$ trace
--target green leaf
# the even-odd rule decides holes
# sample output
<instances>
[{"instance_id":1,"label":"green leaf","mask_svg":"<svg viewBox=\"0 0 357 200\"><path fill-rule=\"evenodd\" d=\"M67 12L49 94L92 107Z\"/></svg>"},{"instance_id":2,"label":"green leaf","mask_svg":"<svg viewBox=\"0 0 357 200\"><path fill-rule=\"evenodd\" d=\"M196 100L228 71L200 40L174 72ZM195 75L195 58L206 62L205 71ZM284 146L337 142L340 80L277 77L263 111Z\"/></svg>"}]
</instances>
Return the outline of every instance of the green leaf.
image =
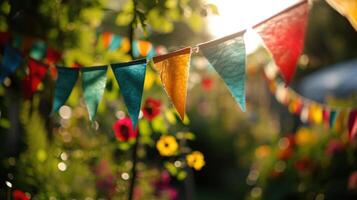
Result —
<instances>
[{"instance_id":1,"label":"green leaf","mask_svg":"<svg viewBox=\"0 0 357 200\"><path fill-rule=\"evenodd\" d=\"M181 181L185 179L187 176L187 172L183 170L180 170L177 175L177 179Z\"/></svg>"},{"instance_id":2,"label":"green leaf","mask_svg":"<svg viewBox=\"0 0 357 200\"><path fill-rule=\"evenodd\" d=\"M139 123L139 128L140 134L144 136L148 136L151 135L152 132L148 121L144 120L140 120Z\"/></svg>"},{"instance_id":3,"label":"green leaf","mask_svg":"<svg viewBox=\"0 0 357 200\"><path fill-rule=\"evenodd\" d=\"M166 162L164 165L166 169L172 176L176 176L178 172L176 167L174 166L175 165L169 162Z\"/></svg>"},{"instance_id":4,"label":"green leaf","mask_svg":"<svg viewBox=\"0 0 357 200\"><path fill-rule=\"evenodd\" d=\"M219 12L217 6L213 4L208 4L207 6L210 10L212 14L217 15L219 15Z\"/></svg>"},{"instance_id":5,"label":"green leaf","mask_svg":"<svg viewBox=\"0 0 357 200\"><path fill-rule=\"evenodd\" d=\"M152 126L154 131L157 132L161 133L165 133L167 132L167 128L165 124L164 120L162 116L160 116L156 117L156 118L152 120Z\"/></svg>"},{"instance_id":6,"label":"green leaf","mask_svg":"<svg viewBox=\"0 0 357 200\"><path fill-rule=\"evenodd\" d=\"M10 128L11 126L11 124L9 120L7 119L1 118L0 121L0 126L4 128Z\"/></svg>"},{"instance_id":7,"label":"green leaf","mask_svg":"<svg viewBox=\"0 0 357 200\"><path fill-rule=\"evenodd\" d=\"M164 114L166 118L166 119L170 124L175 125L177 122L176 118L173 112L171 111L173 110L166 110Z\"/></svg>"}]
</instances>

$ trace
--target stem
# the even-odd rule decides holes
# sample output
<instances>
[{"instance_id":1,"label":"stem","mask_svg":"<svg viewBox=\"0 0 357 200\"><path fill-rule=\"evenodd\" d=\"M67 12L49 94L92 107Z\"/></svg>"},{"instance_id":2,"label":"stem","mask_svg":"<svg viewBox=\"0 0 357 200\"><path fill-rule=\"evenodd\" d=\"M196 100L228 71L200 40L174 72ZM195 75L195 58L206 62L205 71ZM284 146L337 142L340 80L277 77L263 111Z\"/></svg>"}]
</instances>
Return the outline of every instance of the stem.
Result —
<instances>
[{"instance_id":1,"label":"stem","mask_svg":"<svg viewBox=\"0 0 357 200\"><path fill-rule=\"evenodd\" d=\"M131 171L131 180L129 190L129 194L128 198L129 200L133 200L133 197L135 185L137 172L136 167L138 159L137 150L139 145L138 145L140 137L140 133L138 128L138 134L133 147L132 153L132 157L133 163Z\"/></svg>"},{"instance_id":2,"label":"stem","mask_svg":"<svg viewBox=\"0 0 357 200\"><path fill-rule=\"evenodd\" d=\"M140 138L140 132L138 126L137 127L138 134L133 147L132 152L132 159L133 163L131 171L131 180L129 188L128 200L133 200L134 195L134 191L136 179L137 172L136 167L138 158L137 154L138 148L139 145L138 145ZM136 14L137 0L133 0L133 18L129 27L129 35L130 49L129 53L132 59L134 59L133 48L133 43L135 34L134 25L135 21L136 23Z\"/></svg>"}]
</instances>

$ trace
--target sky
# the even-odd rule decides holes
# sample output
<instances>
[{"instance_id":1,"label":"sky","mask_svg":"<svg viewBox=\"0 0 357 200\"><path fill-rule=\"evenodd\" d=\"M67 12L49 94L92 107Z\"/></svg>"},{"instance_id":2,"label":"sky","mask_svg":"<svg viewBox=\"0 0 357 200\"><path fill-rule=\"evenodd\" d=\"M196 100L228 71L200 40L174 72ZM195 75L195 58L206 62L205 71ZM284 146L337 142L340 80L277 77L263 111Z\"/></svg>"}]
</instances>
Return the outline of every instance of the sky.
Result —
<instances>
[{"instance_id":1,"label":"sky","mask_svg":"<svg viewBox=\"0 0 357 200\"><path fill-rule=\"evenodd\" d=\"M259 37L251 31L250 32L249 28L262 21L266 19L284 9L301 1L302 0L210 0L207 2L215 4L218 8L219 16L210 15L208 18L209 26L209 30L213 37L217 38L237 32L244 29L248 29L249 30L245 35L246 44L247 52L252 52L256 48L260 41Z\"/></svg>"}]
</instances>

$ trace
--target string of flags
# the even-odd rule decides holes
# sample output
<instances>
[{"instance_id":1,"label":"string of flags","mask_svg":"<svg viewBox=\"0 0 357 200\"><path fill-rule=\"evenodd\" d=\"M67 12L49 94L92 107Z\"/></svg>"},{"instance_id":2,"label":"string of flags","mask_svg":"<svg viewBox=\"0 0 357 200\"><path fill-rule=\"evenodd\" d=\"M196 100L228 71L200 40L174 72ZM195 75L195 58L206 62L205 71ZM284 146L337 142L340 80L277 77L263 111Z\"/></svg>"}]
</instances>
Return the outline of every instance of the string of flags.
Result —
<instances>
[{"instance_id":1,"label":"string of flags","mask_svg":"<svg viewBox=\"0 0 357 200\"><path fill-rule=\"evenodd\" d=\"M299 116L301 122L305 123L318 124L323 124L327 127L332 128L336 127L340 130L344 124L347 124L349 138L352 139L357 133L357 108L344 108L334 107L314 101L300 95L291 88L285 86L282 82L278 80L276 70L276 66L271 63L264 67L264 76L268 83L268 88L279 103L286 106L290 112L298 116Z\"/></svg>"},{"instance_id":2,"label":"string of flags","mask_svg":"<svg viewBox=\"0 0 357 200\"><path fill-rule=\"evenodd\" d=\"M232 95L242 110L246 111L245 100L245 75L246 59L245 42L243 38L245 30L239 32L214 40L161 55L154 56L152 43L136 41L132 45L134 54L139 55L134 52L145 52L141 55L147 58L124 63L119 63L90 67L57 67L57 76L53 107L53 112L57 112L60 107L65 104L78 78L81 77L84 96L90 119L93 120L99 103L102 98L106 85L107 70L110 65L118 83L130 116L136 127L140 109L146 70L147 60L152 58L155 69L160 77L164 89L177 111L182 120L185 114L187 91L187 82L189 74L190 58L193 52L201 52L221 77ZM253 27L262 38L266 48L268 49L284 80L286 85L290 83L294 75L298 59L302 51L307 23L309 7L307 0L303 0L298 3L282 11ZM1 70L1 77L5 77L12 73L21 64L21 57L17 51L7 46L4 53ZM131 49L130 44L126 39L114 34L106 32L100 36L104 47L110 51L120 48ZM35 80L30 86L30 91L37 87L43 78L47 64L42 65L30 59L28 63L30 74L26 81ZM356 133L356 115L354 111L349 114L354 117L351 121L351 139ZM42 43L37 43L34 49L40 49L42 53L47 46ZM42 58L43 54L30 52L32 58ZM304 111L301 106L301 115L309 117L311 112ZM321 116L311 114L314 121L321 121ZM320 109L316 105L315 110Z\"/></svg>"}]
</instances>

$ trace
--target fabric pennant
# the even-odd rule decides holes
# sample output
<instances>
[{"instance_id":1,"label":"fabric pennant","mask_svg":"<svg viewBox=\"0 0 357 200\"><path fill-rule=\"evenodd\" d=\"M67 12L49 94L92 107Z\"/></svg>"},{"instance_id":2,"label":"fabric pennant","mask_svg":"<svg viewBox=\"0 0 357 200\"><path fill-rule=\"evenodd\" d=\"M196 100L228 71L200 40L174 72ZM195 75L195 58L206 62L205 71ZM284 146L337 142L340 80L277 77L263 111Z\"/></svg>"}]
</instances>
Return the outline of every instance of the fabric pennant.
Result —
<instances>
[{"instance_id":1,"label":"fabric pennant","mask_svg":"<svg viewBox=\"0 0 357 200\"><path fill-rule=\"evenodd\" d=\"M84 93L85 103L86 101L87 108L89 115L89 119L92 121L97 111L98 106L101 100L105 90L107 77L106 75L107 73L107 66L99 66L97 67L87 67L81 68L81 81Z\"/></svg>"},{"instance_id":2,"label":"fabric pennant","mask_svg":"<svg viewBox=\"0 0 357 200\"><path fill-rule=\"evenodd\" d=\"M138 117L140 112L142 96L145 78L146 68L146 59L142 59L140 60L134 61L126 63L111 64L113 71L119 86L130 116L133 122L133 126L136 127L138 122Z\"/></svg>"},{"instance_id":3,"label":"fabric pennant","mask_svg":"<svg viewBox=\"0 0 357 200\"><path fill-rule=\"evenodd\" d=\"M330 117L329 120L329 127L332 128L333 128L338 114L339 113L335 110L331 110L329 116Z\"/></svg>"},{"instance_id":4,"label":"fabric pennant","mask_svg":"<svg viewBox=\"0 0 357 200\"><path fill-rule=\"evenodd\" d=\"M171 53L159 56L153 58L154 67L159 74L163 87L176 109L178 113L181 120L184 120L186 103L187 91L187 84L189 71L189 67L191 54L191 48L189 47L187 48L181 49Z\"/></svg>"},{"instance_id":5,"label":"fabric pennant","mask_svg":"<svg viewBox=\"0 0 357 200\"><path fill-rule=\"evenodd\" d=\"M58 74L55 87L55 92L53 106L52 113L57 112L61 106L65 103L70 95L75 84L78 78L79 72L79 68L78 68L57 67L57 72Z\"/></svg>"},{"instance_id":6,"label":"fabric pennant","mask_svg":"<svg viewBox=\"0 0 357 200\"><path fill-rule=\"evenodd\" d=\"M353 110L349 113L348 122L348 128L349 138L350 140L354 138L356 136L357 132L357 110Z\"/></svg>"},{"instance_id":7,"label":"fabric pennant","mask_svg":"<svg viewBox=\"0 0 357 200\"><path fill-rule=\"evenodd\" d=\"M235 100L239 105L241 109L245 112L246 108L245 90L246 58L245 44L244 43L243 34L240 36L221 43L213 44L208 43L200 46L200 49L203 53L210 63L215 69L224 81Z\"/></svg>"},{"instance_id":8,"label":"fabric pennant","mask_svg":"<svg viewBox=\"0 0 357 200\"><path fill-rule=\"evenodd\" d=\"M327 0L328 3L336 10L342 15L346 17L352 25L357 32L357 1L355 0Z\"/></svg>"},{"instance_id":9,"label":"fabric pennant","mask_svg":"<svg viewBox=\"0 0 357 200\"><path fill-rule=\"evenodd\" d=\"M20 53L15 49L10 46L5 46L4 51L4 52L0 68L0 83L2 83L5 78L15 72L15 71L20 65L22 61L22 58Z\"/></svg>"},{"instance_id":10,"label":"fabric pennant","mask_svg":"<svg viewBox=\"0 0 357 200\"><path fill-rule=\"evenodd\" d=\"M284 79L286 84L290 83L295 73L298 60L303 48L304 42L305 31L308 18L308 5L307 1L303 1L287 10L254 27L255 30L259 33L263 40L266 46L270 51L274 60L280 71Z\"/></svg>"},{"instance_id":11,"label":"fabric pennant","mask_svg":"<svg viewBox=\"0 0 357 200\"><path fill-rule=\"evenodd\" d=\"M40 83L41 83L45 76L48 69L48 66L42 63L30 58L28 62L29 74L29 75L24 78L23 81L23 85L24 93L26 98L31 98L33 95L37 90Z\"/></svg>"}]
</instances>

